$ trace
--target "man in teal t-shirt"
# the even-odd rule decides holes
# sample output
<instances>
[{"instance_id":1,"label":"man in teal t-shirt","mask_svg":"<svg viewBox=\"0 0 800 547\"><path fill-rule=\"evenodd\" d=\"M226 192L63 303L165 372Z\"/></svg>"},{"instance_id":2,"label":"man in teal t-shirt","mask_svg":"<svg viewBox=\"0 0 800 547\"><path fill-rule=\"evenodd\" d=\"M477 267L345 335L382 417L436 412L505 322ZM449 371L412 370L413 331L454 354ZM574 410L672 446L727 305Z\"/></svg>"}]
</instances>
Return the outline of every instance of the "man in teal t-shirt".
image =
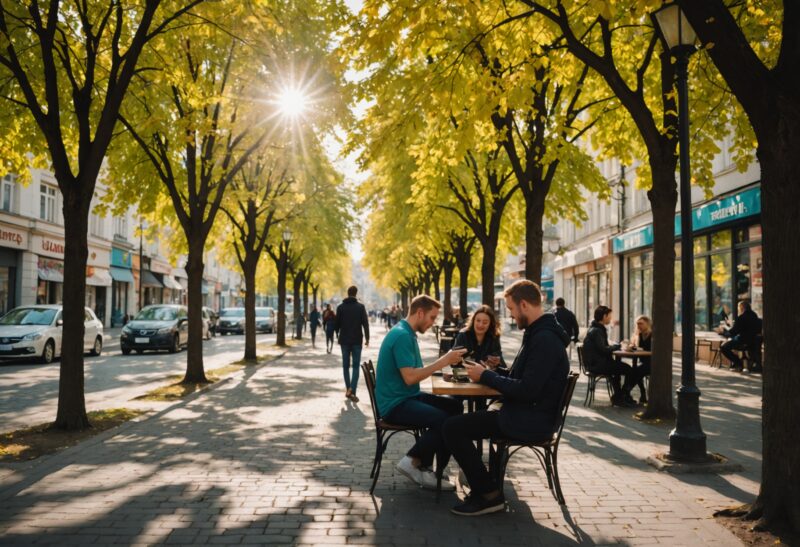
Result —
<instances>
[{"instance_id":1,"label":"man in teal t-shirt","mask_svg":"<svg viewBox=\"0 0 800 547\"><path fill-rule=\"evenodd\" d=\"M463 402L447 397L420 392L419 383L445 367L459 362L464 352L463 348L452 350L430 365L423 365L417 340L416 333L423 333L435 323L441 304L427 295L419 295L412 300L407 318L400 321L385 337L380 349L376 374L376 400L380 416L388 422L397 424L415 426L425 430L418 440L397 465L397 469L411 480L424 487L436 489L437 479L431 468L435 454L440 469L444 469L450 457L441 433L441 426L448 417L463 412ZM454 489L451 483L442 481L442 488Z\"/></svg>"}]
</instances>

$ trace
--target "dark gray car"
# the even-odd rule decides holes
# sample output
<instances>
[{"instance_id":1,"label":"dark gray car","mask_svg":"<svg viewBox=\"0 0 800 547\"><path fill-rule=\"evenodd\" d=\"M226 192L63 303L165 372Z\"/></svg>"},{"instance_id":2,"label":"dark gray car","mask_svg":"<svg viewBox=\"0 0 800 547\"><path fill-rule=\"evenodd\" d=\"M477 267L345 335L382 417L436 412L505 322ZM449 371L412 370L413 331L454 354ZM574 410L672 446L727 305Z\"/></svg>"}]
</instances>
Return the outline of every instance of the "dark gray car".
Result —
<instances>
[{"instance_id":1,"label":"dark gray car","mask_svg":"<svg viewBox=\"0 0 800 547\"><path fill-rule=\"evenodd\" d=\"M122 354L128 354L133 350L140 354L145 350L158 350L165 349L173 353L177 352L188 343L188 311L186 307L181 305L153 305L145 307L130 321L123 327L120 340Z\"/></svg>"}]
</instances>

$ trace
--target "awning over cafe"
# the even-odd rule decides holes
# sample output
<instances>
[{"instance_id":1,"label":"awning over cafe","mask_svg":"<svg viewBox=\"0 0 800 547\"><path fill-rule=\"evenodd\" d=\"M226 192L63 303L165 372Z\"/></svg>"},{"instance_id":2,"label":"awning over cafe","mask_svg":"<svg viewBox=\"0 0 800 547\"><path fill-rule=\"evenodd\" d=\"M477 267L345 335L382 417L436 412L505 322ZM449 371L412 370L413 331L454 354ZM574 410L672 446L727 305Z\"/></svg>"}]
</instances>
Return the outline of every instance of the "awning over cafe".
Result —
<instances>
[{"instance_id":1,"label":"awning over cafe","mask_svg":"<svg viewBox=\"0 0 800 547\"><path fill-rule=\"evenodd\" d=\"M160 281L156 274L148 270L142 270L142 286L147 287L163 288L164 284Z\"/></svg>"},{"instance_id":2,"label":"awning over cafe","mask_svg":"<svg viewBox=\"0 0 800 547\"><path fill-rule=\"evenodd\" d=\"M172 275L166 274L163 277L163 282L165 287L169 289L176 290L183 290L182 286Z\"/></svg>"},{"instance_id":3,"label":"awning over cafe","mask_svg":"<svg viewBox=\"0 0 800 547\"><path fill-rule=\"evenodd\" d=\"M107 269L94 267L89 270L92 275L87 275L86 280L87 285L96 286L112 286L112 277Z\"/></svg>"},{"instance_id":4,"label":"awning over cafe","mask_svg":"<svg viewBox=\"0 0 800 547\"><path fill-rule=\"evenodd\" d=\"M131 269L116 267L112 266L109 270L111 276L114 281L126 283L134 283L134 278Z\"/></svg>"}]
</instances>

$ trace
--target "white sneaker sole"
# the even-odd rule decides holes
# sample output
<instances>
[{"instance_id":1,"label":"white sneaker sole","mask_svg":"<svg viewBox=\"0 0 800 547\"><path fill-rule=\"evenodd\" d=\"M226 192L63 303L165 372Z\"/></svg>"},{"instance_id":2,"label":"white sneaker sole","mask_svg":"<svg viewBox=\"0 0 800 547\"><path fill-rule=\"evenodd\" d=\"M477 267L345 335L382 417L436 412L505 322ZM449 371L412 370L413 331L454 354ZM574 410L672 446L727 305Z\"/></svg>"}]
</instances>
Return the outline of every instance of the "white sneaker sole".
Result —
<instances>
[{"instance_id":1,"label":"white sneaker sole","mask_svg":"<svg viewBox=\"0 0 800 547\"><path fill-rule=\"evenodd\" d=\"M476 512L467 513L463 512L459 512L456 508L452 508L451 511L453 513L460 516L478 516L497 512L501 512L505 510L505 501L504 503L493 506L488 507Z\"/></svg>"},{"instance_id":2,"label":"white sneaker sole","mask_svg":"<svg viewBox=\"0 0 800 547\"><path fill-rule=\"evenodd\" d=\"M423 486L421 483L408 472L404 469L399 466L395 466L396 470L413 483L419 486Z\"/></svg>"}]
</instances>

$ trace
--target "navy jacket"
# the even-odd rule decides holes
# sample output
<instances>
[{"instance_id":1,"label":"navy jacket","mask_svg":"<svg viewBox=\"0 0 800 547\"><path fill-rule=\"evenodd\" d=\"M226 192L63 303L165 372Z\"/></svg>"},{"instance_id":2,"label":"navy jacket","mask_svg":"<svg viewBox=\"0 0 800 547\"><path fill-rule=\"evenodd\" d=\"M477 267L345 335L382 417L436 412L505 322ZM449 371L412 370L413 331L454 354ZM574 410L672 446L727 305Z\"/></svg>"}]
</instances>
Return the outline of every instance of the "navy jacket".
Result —
<instances>
[{"instance_id":1,"label":"navy jacket","mask_svg":"<svg viewBox=\"0 0 800 547\"><path fill-rule=\"evenodd\" d=\"M343 300L341 304L337 307L335 321L335 330L338 335L338 340L340 345L362 345L363 339L369 342L369 325L368 316L364 305L359 302L355 297L348 297ZM362 327L364 337L362 339Z\"/></svg>"},{"instance_id":2,"label":"navy jacket","mask_svg":"<svg viewBox=\"0 0 800 547\"><path fill-rule=\"evenodd\" d=\"M738 340L749 346L755 346L759 342L758 338L762 330L762 321L755 312L751 309L745 311L735 319L733 327L723 332L723 335L727 337L734 337L738 336Z\"/></svg>"},{"instance_id":3,"label":"navy jacket","mask_svg":"<svg viewBox=\"0 0 800 547\"><path fill-rule=\"evenodd\" d=\"M593 321L584 339L583 352L585 366L588 371L592 371L601 369L614 360L613 355L613 351L620 350L620 344L610 345L608 341L608 334L605 325L601 322Z\"/></svg>"},{"instance_id":4,"label":"navy jacket","mask_svg":"<svg viewBox=\"0 0 800 547\"><path fill-rule=\"evenodd\" d=\"M548 439L552 434L558 419L560 400L567 381L570 366L566 351L570 338L552 314L546 313L526 328L520 349L511 368L506 373L487 370L482 373L480 382L503 393L503 403L499 415L499 426L505 435L519 440L536 441Z\"/></svg>"}]
</instances>

